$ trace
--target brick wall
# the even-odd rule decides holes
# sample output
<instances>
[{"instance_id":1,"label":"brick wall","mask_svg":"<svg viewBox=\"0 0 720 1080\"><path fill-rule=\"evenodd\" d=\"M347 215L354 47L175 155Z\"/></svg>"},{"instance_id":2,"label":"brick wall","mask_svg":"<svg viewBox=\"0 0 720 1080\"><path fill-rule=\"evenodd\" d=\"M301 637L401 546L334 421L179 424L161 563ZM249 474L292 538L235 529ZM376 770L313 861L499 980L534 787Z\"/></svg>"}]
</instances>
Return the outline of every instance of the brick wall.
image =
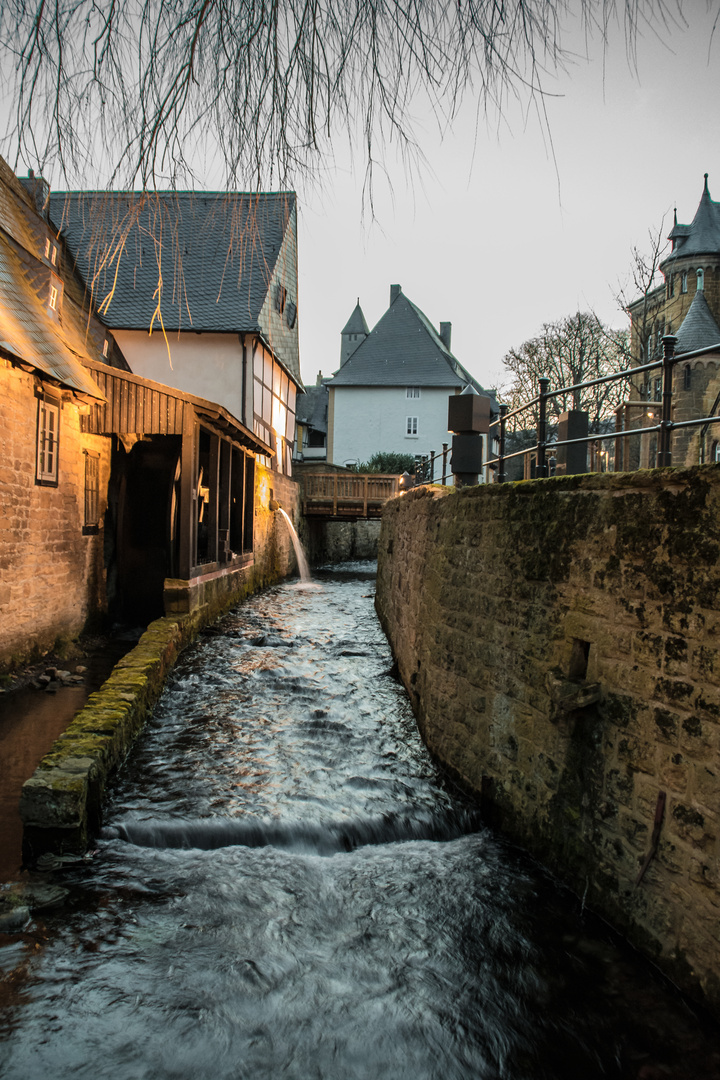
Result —
<instances>
[{"instance_id":1,"label":"brick wall","mask_svg":"<svg viewBox=\"0 0 720 1080\"><path fill-rule=\"evenodd\" d=\"M46 487L35 484L37 416L34 377L0 359L0 486L3 504L0 516L0 668L15 666L31 656L49 650L58 639L76 636L91 616L104 609L105 602L101 528L99 535L83 537L84 511L84 448L100 454L101 523L105 508L103 494L107 489L110 464L109 439L79 433L79 413L75 405L65 403L60 413L58 487Z\"/></svg>"},{"instance_id":2,"label":"brick wall","mask_svg":"<svg viewBox=\"0 0 720 1080\"><path fill-rule=\"evenodd\" d=\"M384 511L379 550L377 606L429 749L468 787L480 795L498 826L542 859L684 987L720 1010L720 754L720 616L717 600L720 577L720 466L573 478L471 488L450 496L425 488L392 501ZM640 885L635 882L651 844L659 793L667 798L657 850Z\"/></svg>"}]
</instances>

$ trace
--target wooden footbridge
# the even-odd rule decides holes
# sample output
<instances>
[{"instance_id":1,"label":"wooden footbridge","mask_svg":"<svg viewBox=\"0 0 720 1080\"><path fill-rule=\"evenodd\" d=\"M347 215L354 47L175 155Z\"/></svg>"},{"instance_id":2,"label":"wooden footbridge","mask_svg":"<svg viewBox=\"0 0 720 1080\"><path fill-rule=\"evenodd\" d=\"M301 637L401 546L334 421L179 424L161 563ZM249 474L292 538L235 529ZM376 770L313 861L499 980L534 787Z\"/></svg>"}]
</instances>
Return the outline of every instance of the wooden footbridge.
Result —
<instances>
[{"instance_id":1,"label":"wooden footbridge","mask_svg":"<svg viewBox=\"0 0 720 1080\"><path fill-rule=\"evenodd\" d=\"M383 504L400 493L400 477L396 475L345 473L309 473L302 476L301 483L302 512L304 516L330 519L353 520L364 518L380 518Z\"/></svg>"}]
</instances>

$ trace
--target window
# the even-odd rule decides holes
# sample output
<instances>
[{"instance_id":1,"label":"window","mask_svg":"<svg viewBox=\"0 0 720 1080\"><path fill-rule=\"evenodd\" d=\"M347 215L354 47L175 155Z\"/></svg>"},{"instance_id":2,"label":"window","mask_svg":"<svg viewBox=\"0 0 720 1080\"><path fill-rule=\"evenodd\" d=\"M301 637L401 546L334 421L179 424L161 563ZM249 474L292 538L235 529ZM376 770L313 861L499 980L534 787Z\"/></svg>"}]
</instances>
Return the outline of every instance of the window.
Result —
<instances>
[{"instance_id":1,"label":"window","mask_svg":"<svg viewBox=\"0 0 720 1080\"><path fill-rule=\"evenodd\" d=\"M293 329L295 325L297 314L297 309L295 303L289 300L286 307L286 321L289 328Z\"/></svg>"},{"instance_id":2,"label":"window","mask_svg":"<svg viewBox=\"0 0 720 1080\"><path fill-rule=\"evenodd\" d=\"M102 353L103 357L107 358L109 350L109 342L107 338L103 341L103 348Z\"/></svg>"},{"instance_id":3,"label":"window","mask_svg":"<svg viewBox=\"0 0 720 1080\"><path fill-rule=\"evenodd\" d=\"M276 288L275 306L278 313L282 314L284 312L287 298L287 291L285 287L279 284L278 284Z\"/></svg>"},{"instance_id":4,"label":"window","mask_svg":"<svg viewBox=\"0 0 720 1080\"><path fill-rule=\"evenodd\" d=\"M51 284L50 289L49 305L52 310L57 310L58 296L58 288Z\"/></svg>"},{"instance_id":5,"label":"window","mask_svg":"<svg viewBox=\"0 0 720 1080\"><path fill-rule=\"evenodd\" d=\"M45 246L45 258L51 262L53 266L57 265L58 247L52 243L50 239L46 237Z\"/></svg>"},{"instance_id":6,"label":"window","mask_svg":"<svg viewBox=\"0 0 720 1080\"><path fill-rule=\"evenodd\" d=\"M406 397L409 399L420 399L420 387L406 387Z\"/></svg>"},{"instance_id":7,"label":"window","mask_svg":"<svg viewBox=\"0 0 720 1080\"><path fill-rule=\"evenodd\" d=\"M697 290L704 290L704 271L701 267L697 271L697 282L696 286Z\"/></svg>"},{"instance_id":8,"label":"window","mask_svg":"<svg viewBox=\"0 0 720 1080\"><path fill-rule=\"evenodd\" d=\"M57 485L58 479L58 444L59 422L59 404L41 398L38 403L37 448L36 473L36 482L42 484Z\"/></svg>"},{"instance_id":9,"label":"window","mask_svg":"<svg viewBox=\"0 0 720 1080\"><path fill-rule=\"evenodd\" d=\"M684 390L690 390L692 377L691 371L691 367L688 363L684 368L684 375L683 386Z\"/></svg>"},{"instance_id":10,"label":"window","mask_svg":"<svg viewBox=\"0 0 720 1080\"><path fill-rule=\"evenodd\" d=\"M687 293L688 279L688 274L686 270L682 275L681 282L681 293Z\"/></svg>"},{"instance_id":11,"label":"window","mask_svg":"<svg viewBox=\"0 0 720 1080\"><path fill-rule=\"evenodd\" d=\"M656 377L654 380L654 401L658 402L662 401L663 389L663 381L662 377Z\"/></svg>"},{"instance_id":12,"label":"window","mask_svg":"<svg viewBox=\"0 0 720 1080\"><path fill-rule=\"evenodd\" d=\"M85 506L83 535L91 535L99 532L99 494L100 454L85 449Z\"/></svg>"},{"instance_id":13,"label":"window","mask_svg":"<svg viewBox=\"0 0 720 1080\"><path fill-rule=\"evenodd\" d=\"M415 416L408 416L406 420L406 435L414 437L418 435L418 418Z\"/></svg>"},{"instance_id":14,"label":"window","mask_svg":"<svg viewBox=\"0 0 720 1080\"><path fill-rule=\"evenodd\" d=\"M674 289L674 275L670 274L666 282L666 299L671 299L673 295Z\"/></svg>"}]
</instances>

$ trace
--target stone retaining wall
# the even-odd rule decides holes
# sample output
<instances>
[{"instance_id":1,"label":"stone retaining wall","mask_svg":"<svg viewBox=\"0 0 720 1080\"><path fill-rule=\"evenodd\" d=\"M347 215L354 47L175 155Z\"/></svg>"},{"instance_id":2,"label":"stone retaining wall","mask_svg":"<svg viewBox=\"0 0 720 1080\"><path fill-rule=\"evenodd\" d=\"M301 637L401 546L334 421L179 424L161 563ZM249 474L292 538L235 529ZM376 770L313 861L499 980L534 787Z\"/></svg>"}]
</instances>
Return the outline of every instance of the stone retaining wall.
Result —
<instances>
[{"instance_id":1,"label":"stone retaining wall","mask_svg":"<svg viewBox=\"0 0 720 1080\"><path fill-rule=\"evenodd\" d=\"M393 501L385 509L379 548L377 607L429 749L464 785L479 796L499 827L543 860L660 965L680 985L720 1010L720 756L720 614L717 604L720 575L720 466L574 477L473 488L445 496L440 489L421 489Z\"/></svg>"}]
</instances>

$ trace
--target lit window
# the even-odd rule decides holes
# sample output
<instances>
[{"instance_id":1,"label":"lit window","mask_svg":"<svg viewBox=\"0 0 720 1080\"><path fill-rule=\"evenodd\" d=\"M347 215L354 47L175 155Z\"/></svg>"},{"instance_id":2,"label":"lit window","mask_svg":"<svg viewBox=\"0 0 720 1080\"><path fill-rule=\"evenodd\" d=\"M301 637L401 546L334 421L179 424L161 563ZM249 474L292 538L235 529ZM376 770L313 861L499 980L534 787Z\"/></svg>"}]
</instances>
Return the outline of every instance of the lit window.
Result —
<instances>
[{"instance_id":1,"label":"lit window","mask_svg":"<svg viewBox=\"0 0 720 1080\"><path fill-rule=\"evenodd\" d=\"M418 418L415 416L408 416L406 420L406 436L418 436Z\"/></svg>"},{"instance_id":2,"label":"lit window","mask_svg":"<svg viewBox=\"0 0 720 1080\"><path fill-rule=\"evenodd\" d=\"M49 305L52 310L57 310L58 290L54 285L50 285L50 292Z\"/></svg>"},{"instance_id":3,"label":"lit window","mask_svg":"<svg viewBox=\"0 0 720 1080\"><path fill-rule=\"evenodd\" d=\"M45 258L49 259L52 247L50 239L46 237L45 246Z\"/></svg>"},{"instance_id":4,"label":"lit window","mask_svg":"<svg viewBox=\"0 0 720 1080\"><path fill-rule=\"evenodd\" d=\"M89 535L99 532L99 504L100 454L85 450L85 512L83 534Z\"/></svg>"},{"instance_id":5,"label":"lit window","mask_svg":"<svg viewBox=\"0 0 720 1080\"><path fill-rule=\"evenodd\" d=\"M57 484L58 476L58 443L59 421L59 405L41 398L38 403L36 479L37 483Z\"/></svg>"},{"instance_id":6,"label":"lit window","mask_svg":"<svg viewBox=\"0 0 720 1080\"><path fill-rule=\"evenodd\" d=\"M406 387L406 397L409 399L420 399L420 387Z\"/></svg>"},{"instance_id":7,"label":"lit window","mask_svg":"<svg viewBox=\"0 0 720 1080\"><path fill-rule=\"evenodd\" d=\"M109 342L107 338L103 341L103 348L102 353L103 357L107 358L109 350Z\"/></svg>"}]
</instances>

